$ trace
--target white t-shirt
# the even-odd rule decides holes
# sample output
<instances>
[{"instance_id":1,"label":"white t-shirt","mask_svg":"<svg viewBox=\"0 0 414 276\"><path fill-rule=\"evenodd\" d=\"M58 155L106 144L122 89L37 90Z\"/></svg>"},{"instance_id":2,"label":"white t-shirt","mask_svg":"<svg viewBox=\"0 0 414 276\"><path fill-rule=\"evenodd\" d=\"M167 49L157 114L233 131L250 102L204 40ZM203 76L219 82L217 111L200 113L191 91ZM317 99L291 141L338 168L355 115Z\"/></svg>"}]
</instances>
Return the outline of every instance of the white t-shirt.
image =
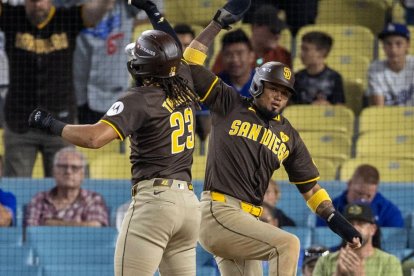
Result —
<instances>
[{"instance_id":1,"label":"white t-shirt","mask_svg":"<svg viewBox=\"0 0 414 276\"><path fill-rule=\"evenodd\" d=\"M370 66L368 73L368 85L367 96L378 95L384 96L384 104L390 106L414 106L414 56L407 55L405 68L399 72L395 72L389 69L385 60L378 60L373 62Z\"/></svg>"}]
</instances>

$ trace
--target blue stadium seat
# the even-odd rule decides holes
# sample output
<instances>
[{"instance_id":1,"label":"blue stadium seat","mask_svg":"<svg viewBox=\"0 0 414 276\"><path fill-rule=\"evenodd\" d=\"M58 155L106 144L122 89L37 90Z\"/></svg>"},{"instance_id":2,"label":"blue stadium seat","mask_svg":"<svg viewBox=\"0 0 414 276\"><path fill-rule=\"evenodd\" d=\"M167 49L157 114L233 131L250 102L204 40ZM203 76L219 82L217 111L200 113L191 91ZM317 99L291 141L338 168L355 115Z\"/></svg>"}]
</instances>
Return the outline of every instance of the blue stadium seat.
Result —
<instances>
[{"instance_id":1,"label":"blue stadium seat","mask_svg":"<svg viewBox=\"0 0 414 276\"><path fill-rule=\"evenodd\" d=\"M22 228L18 227L0 227L0 246L21 246L23 243L23 233Z\"/></svg>"},{"instance_id":2,"label":"blue stadium seat","mask_svg":"<svg viewBox=\"0 0 414 276\"><path fill-rule=\"evenodd\" d=\"M34 248L38 248L39 246L47 248L73 248L78 249L95 247L96 248L101 248L108 247L112 248L115 246L118 233L116 229L112 227L67 227L45 226L32 226L26 228L26 243Z\"/></svg>"},{"instance_id":3,"label":"blue stadium seat","mask_svg":"<svg viewBox=\"0 0 414 276\"><path fill-rule=\"evenodd\" d=\"M48 265L43 267L43 276L57 276L55 275L64 276L114 276L114 269L112 265L108 265L104 264L100 265L80 265Z\"/></svg>"},{"instance_id":4,"label":"blue stadium seat","mask_svg":"<svg viewBox=\"0 0 414 276\"><path fill-rule=\"evenodd\" d=\"M414 228L410 228L412 229L409 229L408 236L408 248L410 248L414 250Z\"/></svg>"},{"instance_id":5,"label":"blue stadium seat","mask_svg":"<svg viewBox=\"0 0 414 276\"><path fill-rule=\"evenodd\" d=\"M26 266L35 265L34 256L33 250L29 247L23 246L17 246L3 245L5 246L0 246L0 266ZM6 275L1 273L0 273L0 275Z\"/></svg>"},{"instance_id":6,"label":"blue stadium seat","mask_svg":"<svg viewBox=\"0 0 414 276\"><path fill-rule=\"evenodd\" d=\"M216 267L210 266L197 266L197 270L196 275L199 276L219 276L220 274Z\"/></svg>"},{"instance_id":7,"label":"blue stadium seat","mask_svg":"<svg viewBox=\"0 0 414 276\"><path fill-rule=\"evenodd\" d=\"M336 234L329 229L329 227L317 227L312 229L312 244L325 246L326 247L330 248L335 247L341 244L341 238Z\"/></svg>"},{"instance_id":8,"label":"blue stadium seat","mask_svg":"<svg viewBox=\"0 0 414 276\"><path fill-rule=\"evenodd\" d=\"M107 180L89 179L85 179L85 180L82 186L85 189L95 191L102 195L109 209L111 210L118 207L131 198L131 182L128 180Z\"/></svg>"},{"instance_id":9,"label":"blue stadium seat","mask_svg":"<svg viewBox=\"0 0 414 276\"><path fill-rule=\"evenodd\" d=\"M196 253L196 263L197 267L202 266L206 266L211 265L209 266L214 266L216 265L215 260L212 254L211 254L202 248L202 246L198 243L197 242Z\"/></svg>"},{"instance_id":10,"label":"blue stadium seat","mask_svg":"<svg viewBox=\"0 0 414 276\"><path fill-rule=\"evenodd\" d=\"M41 267L23 265L25 266L18 266L0 265L0 275L15 276L43 276Z\"/></svg>"},{"instance_id":11,"label":"blue stadium seat","mask_svg":"<svg viewBox=\"0 0 414 276\"><path fill-rule=\"evenodd\" d=\"M385 183L386 182L379 184L379 191L388 199L398 206L402 213L404 218L406 218L413 212L414 208L414 203L412 195L414 194L414 183L389 183L391 182Z\"/></svg>"},{"instance_id":12,"label":"blue stadium seat","mask_svg":"<svg viewBox=\"0 0 414 276\"><path fill-rule=\"evenodd\" d=\"M400 262L401 261L408 256L413 253L413 249L409 248L405 248L403 249L393 249L386 251L388 252L393 255L394 255L399 258Z\"/></svg>"},{"instance_id":13,"label":"blue stadium seat","mask_svg":"<svg viewBox=\"0 0 414 276\"><path fill-rule=\"evenodd\" d=\"M408 231L406 228L388 227L382 227L381 230L381 247L384 251L397 250L401 250L407 248L408 244Z\"/></svg>"},{"instance_id":14,"label":"blue stadium seat","mask_svg":"<svg viewBox=\"0 0 414 276\"><path fill-rule=\"evenodd\" d=\"M305 248L309 247L312 243L312 235L311 228L307 227L282 227L282 229L292 234L296 235L299 239L301 248Z\"/></svg>"},{"instance_id":15,"label":"blue stadium seat","mask_svg":"<svg viewBox=\"0 0 414 276\"><path fill-rule=\"evenodd\" d=\"M6 191L11 192L16 196L17 202L18 205L22 206L28 203L34 195L40 191L48 190L54 186L53 179L49 178L38 179L26 178L10 178L4 177L6 178L2 178L2 184L1 182L2 189Z\"/></svg>"},{"instance_id":16,"label":"blue stadium seat","mask_svg":"<svg viewBox=\"0 0 414 276\"><path fill-rule=\"evenodd\" d=\"M286 182L278 181L281 192L281 197L276 206L280 209L289 217L296 223L296 226L301 227L311 226L312 222L313 222L312 217L312 213L308 207L307 207L306 203L301 195L295 186Z\"/></svg>"},{"instance_id":17,"label":"blue stadium seat","mask_svg":"<svg viewBox=\"0 0 414 276\"><path fill-rule=\"evenodd\" d=\"M76 247L46 247L40 245L34 248L37 260L37 264L43 266L73 266L82 265L86 266L91 265L108 265L112 266L111 271L113 271L114 248L93 247L89 246L74 248Z\"/></svg>"}]
</instances>

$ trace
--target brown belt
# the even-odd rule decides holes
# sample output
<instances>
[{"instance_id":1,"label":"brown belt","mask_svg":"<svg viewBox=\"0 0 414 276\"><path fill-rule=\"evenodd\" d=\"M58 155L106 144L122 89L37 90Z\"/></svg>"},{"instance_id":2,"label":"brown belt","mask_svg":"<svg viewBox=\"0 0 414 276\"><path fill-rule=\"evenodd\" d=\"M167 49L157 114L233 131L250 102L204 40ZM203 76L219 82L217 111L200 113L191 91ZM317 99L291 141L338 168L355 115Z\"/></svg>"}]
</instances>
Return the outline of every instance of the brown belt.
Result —
<instances>
[{"instance_id":1,"label":"brown belt","mask_svg":"<svg viewBox=\"0 0 414 276\"><path fill-rule=\"evenodd\" d=\"M187 186L188 190L193 191L193 184L189 182L182 181L178 181L173 179L168 179L156 178L153 183L153 187L168 187L176 189L183 189ZM134 185L131 190L131 195L134 196L137 194L138 190L138 183Z\"/></svg>"}]
</instances>

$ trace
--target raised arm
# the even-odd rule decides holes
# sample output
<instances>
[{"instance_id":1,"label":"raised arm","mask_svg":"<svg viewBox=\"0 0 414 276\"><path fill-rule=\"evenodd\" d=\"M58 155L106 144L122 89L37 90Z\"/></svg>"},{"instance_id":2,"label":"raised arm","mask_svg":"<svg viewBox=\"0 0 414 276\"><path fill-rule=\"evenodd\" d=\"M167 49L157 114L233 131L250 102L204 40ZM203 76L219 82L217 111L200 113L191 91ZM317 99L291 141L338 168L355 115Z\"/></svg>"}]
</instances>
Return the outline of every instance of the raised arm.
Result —
<instances>
[{"instance_id":1,"label":"raised arm","mask_svg":"<svg viewBox=\"0 0 414 276\"><path fill-rule=\"evenodd\" d=\"M31 114L29 118L29 127L38 128L51 134L60 136L67 141L75 145L87 148L92 148L94 149L99 148L118 138L122 138L115 130L115 129L108 124L101 122L91 125L77 125L67 124L58 120L54 119L52 115L47 111L37 108Z\"/></svg>"},{"instance_id":2,"label":"raised arm","mask_svg":"<svg viewBox=\"0 0 414 276\"><path fill-rule=\"evenodd\" d=\"M82 16L84 23L84 25L89 27L91 26L95 26L109 10L112 10L115 2L115 0L89 0L89 1L85 3L82 7Z\"/></svg>"},{"instance_id":3,"label":"raised arm","mask_svg":"<svg viewBox=\"0 0 414 276\"><path fill-rule=\"evenodd\" d=\"M230 25L239 21L243 16L250 6L250 0L230 0L223 6L225 7L219 9L210 23L191 43L186 49L184 53L184 58L190 63L201 65L203 64L207 56L207 52L210 45L213 41L217 34L223 29L231 29Z\"/></svg>"},{"instance_id":4,"label":"raised arm","mask_svg":"<svg viewBox=\"0 0 414 276\"><path fill-rule=\"evenodd\" d=\"M167 20L162 15L159 11L158 8L152 1L148 0L127 0L129 4L135 7L144 11L147 15L154 29L162 31L168 34L174 38L178 45L182 45L178 38L173 28Z\"/></svg>"}]
</instances>

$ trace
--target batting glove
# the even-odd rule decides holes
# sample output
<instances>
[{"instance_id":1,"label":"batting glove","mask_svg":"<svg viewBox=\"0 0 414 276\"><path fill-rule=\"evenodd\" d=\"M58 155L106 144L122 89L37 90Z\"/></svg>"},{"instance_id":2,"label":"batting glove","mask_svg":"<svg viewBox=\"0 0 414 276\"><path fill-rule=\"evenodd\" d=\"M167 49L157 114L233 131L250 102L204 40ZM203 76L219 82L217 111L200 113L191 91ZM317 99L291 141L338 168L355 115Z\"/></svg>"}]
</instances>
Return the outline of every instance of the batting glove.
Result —
<instances>
[{"instance_id":1,"label":"batting glove","mask_svg":"<svg viewBox=\"0 0 414 276\"><path fill-rule=\"evenodd\" d=\"M361 245L362 243L362 236L339 212L335 211L327 218L327 223L330 229L341 237L341 238L350 243L352 243L354 237L359 238Z\"/></svg>"},{"instance_id":2,"label":"batting glove","mask_svg":"<svg viewBox=\"0 0 414 276\"><path fill-rule=\"evenodd\" d=\"M28 121L29 127L36 128L44 131L50 134L58 135L61 136L63 129L66 124L58 120L54 119L51 113L47 111L40 108L36 108L30 115Z\"/></svg>"},{"instance_id":3,"label":"batting glove","mask_svg":"<svg viewBox=\"0 0 414 276\"><path fill-rule=\"evenodd\" d=\"M249 9L251 2L251 0L230 0L223 7L218 10L213 19L215 21L224 29L230 30L231 29L230 25L234 23L239 21L247 11Z\"/></svg>"}]
</instances>

